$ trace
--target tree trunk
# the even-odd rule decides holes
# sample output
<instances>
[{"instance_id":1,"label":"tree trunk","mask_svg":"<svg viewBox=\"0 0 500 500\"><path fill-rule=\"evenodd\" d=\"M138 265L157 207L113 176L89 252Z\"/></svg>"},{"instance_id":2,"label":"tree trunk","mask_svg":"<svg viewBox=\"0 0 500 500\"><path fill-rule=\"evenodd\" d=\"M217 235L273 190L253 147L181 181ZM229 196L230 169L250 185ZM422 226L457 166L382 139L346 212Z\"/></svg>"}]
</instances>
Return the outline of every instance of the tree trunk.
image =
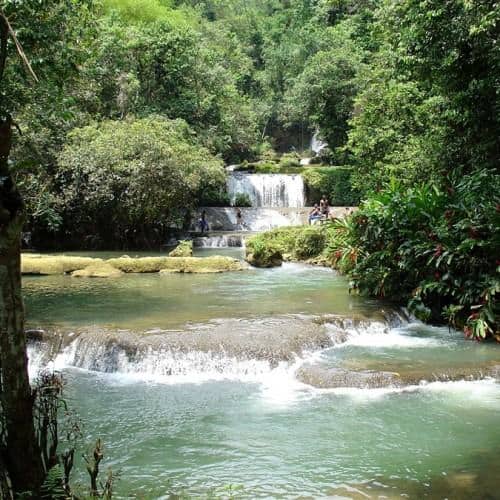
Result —
<instances>
[{"instance_id":1,"label":"tree trunk","mask_svg":"<svg viewBox=\"0 0 500 500\"><path fill-rule=\"evenodd\" d=\"M12 123L10 117L0 120L0 355L1 377L1 399L6 450L4 460L15 493L30 492L35 498L44 478L44 470L34 425L33 414L33 393L29 383L24 325L24 314L21 289L20 254L20 239L24 216L24 204L10 173L8 163L12 133Z\"/></svg>"}]
</instances>

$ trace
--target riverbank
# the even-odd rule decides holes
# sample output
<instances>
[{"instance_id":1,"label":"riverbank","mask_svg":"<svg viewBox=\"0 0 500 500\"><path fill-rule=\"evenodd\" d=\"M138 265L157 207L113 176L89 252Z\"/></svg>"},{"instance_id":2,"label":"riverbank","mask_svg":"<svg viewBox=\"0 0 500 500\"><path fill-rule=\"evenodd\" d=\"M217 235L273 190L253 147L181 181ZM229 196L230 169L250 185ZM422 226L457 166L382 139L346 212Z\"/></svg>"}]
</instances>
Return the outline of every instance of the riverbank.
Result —
<instances>
[{"instance_id":1,"label":"riverbank","mask_svg":"<svg viewBox=\"0 0 500 500\"><path fill-rule=\"evenodd\" d=\"M445 213L446 228L443 228L443 213L440 206L435 209L434 219L429 219L430 208L423 204L410 216L404 215L406 210L413 210L411 194L403 201L381 194L378 199L369 200L357 211L344 219L337 219L320 225L279 228L256 235L246 240L246 261L257 267L278 267L285 261L294 261L331 267L350 278L349 287L363 295L386 300L408 308L420 320L434 324L446 324L455 329L462 329L466 336L478 340L493 338L500 342L498 259L495 266L495 236L498 232L493 219L487 219L480 225L470 228L465 235L462 226L466 221L462 219L453 224L451 218L457 217L456 210L453 214Z\"/></svg>"}]
</instances>

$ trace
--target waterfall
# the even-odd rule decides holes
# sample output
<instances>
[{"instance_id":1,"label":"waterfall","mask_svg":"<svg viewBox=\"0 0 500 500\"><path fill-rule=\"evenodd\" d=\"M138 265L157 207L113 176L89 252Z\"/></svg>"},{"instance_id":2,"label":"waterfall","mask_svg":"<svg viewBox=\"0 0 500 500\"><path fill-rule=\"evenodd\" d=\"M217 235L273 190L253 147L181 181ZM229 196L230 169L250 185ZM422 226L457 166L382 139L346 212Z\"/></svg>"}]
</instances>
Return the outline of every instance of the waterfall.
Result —
<instances>
[{"instance_id":1,"label":"waterfall","mask_svg":"<svg viewBox=\"0 0 500 500\"><path fill-rule=\"evenodd\" d=\"M290 207L299 208L305 206L304 183L301 174L254 174L233 172L228 176L227 187L231 202L234 202L236 195L240 193L249 195L253 207Z\"/></svg>"},{"instance_id":2,"label":"waterfall","mask_svg":"<svg viewBox=\"0 0 500 500\"><path fill-rule=\"evenodd\" d=\"M199 237L195 238L193 242L195 247L208 248L221 248L240 247L244 247L244 239L242 234L235 233L237 234L228 234L214 235L203 237Z\"/></svg>"},{"instance_id":3,"label":"waterfall","mask_svg":"<svg viewBox=\"0 0 500 500\"><path fill-rule=\"evenodd\" d=\"M323 149L325 149L328 145L326 142L322 141L319 137L319 133L317 130L312 137L311 142L311 147L310 145L311 150L315 155L319 155Z\"/></svg>"}]
</instances>

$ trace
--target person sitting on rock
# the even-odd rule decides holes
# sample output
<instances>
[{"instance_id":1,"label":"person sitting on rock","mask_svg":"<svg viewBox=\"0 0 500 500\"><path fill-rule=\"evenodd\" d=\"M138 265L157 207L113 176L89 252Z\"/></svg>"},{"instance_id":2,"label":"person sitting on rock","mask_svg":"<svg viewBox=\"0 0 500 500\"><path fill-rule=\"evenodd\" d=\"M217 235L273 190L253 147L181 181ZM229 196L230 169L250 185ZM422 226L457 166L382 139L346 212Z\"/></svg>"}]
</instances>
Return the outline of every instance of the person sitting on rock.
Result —
<instances>
[{"instance_id":1,"label":"person sitting on rock","mask_svg":"<svg viewBox=\"0 0 500 500\"><path fill-rule=\"evenodd\" d=\"M322 214L318 204L315 204L312 210L310 211L308 219L309 220L309 224L314 224L314 223L322 218Z\"/></svg>"}]
</instances>

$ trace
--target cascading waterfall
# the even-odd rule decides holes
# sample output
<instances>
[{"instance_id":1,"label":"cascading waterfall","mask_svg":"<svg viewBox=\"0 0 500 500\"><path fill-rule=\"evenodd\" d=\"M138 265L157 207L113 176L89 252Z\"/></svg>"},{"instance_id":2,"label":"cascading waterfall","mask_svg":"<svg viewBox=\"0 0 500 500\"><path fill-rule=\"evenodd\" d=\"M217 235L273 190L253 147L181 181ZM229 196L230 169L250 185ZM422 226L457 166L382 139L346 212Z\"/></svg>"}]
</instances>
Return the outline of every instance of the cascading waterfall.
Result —
<instances>
[{"instance_id":1,"label":"cascading waterfall","mask_svg":"<svg viewBox=\"0 0 500 500\"><path fill-rule=\"evenodd\" d=\"M205 248L222 248L245 247L243 234L236 233L234 234L228 234L214 235L203 237L199 237L195 238L193 242L196 247Z\"/></svg>"},{"instance_id":2,"label":"cascading waterfall","mask_svg":"<svg viewBox=\"0 0 500 500\"><path fill-rule=\"evenodd\" d=\"M328 144L319 138L319 133L317 130L312 137L311 142L310 148L312 152L316 155L320 154L322 150L329 146L328 145Z\"/></svg>"},{"instance_id":3,"label":"cascading waterfall","mask_svg":"<svg viewBox=\"0 0 500 500\"><path fill-rule=\"evenodd\" d=\"M237 194L245 194L249 196L253 207L270 207L274 208L287 207L302 208L305 204L304 183L301 174L254 174L237 172L233 172L228 176L227 185L228 193L233 203Z\"/></svg>"}]
</instances>

